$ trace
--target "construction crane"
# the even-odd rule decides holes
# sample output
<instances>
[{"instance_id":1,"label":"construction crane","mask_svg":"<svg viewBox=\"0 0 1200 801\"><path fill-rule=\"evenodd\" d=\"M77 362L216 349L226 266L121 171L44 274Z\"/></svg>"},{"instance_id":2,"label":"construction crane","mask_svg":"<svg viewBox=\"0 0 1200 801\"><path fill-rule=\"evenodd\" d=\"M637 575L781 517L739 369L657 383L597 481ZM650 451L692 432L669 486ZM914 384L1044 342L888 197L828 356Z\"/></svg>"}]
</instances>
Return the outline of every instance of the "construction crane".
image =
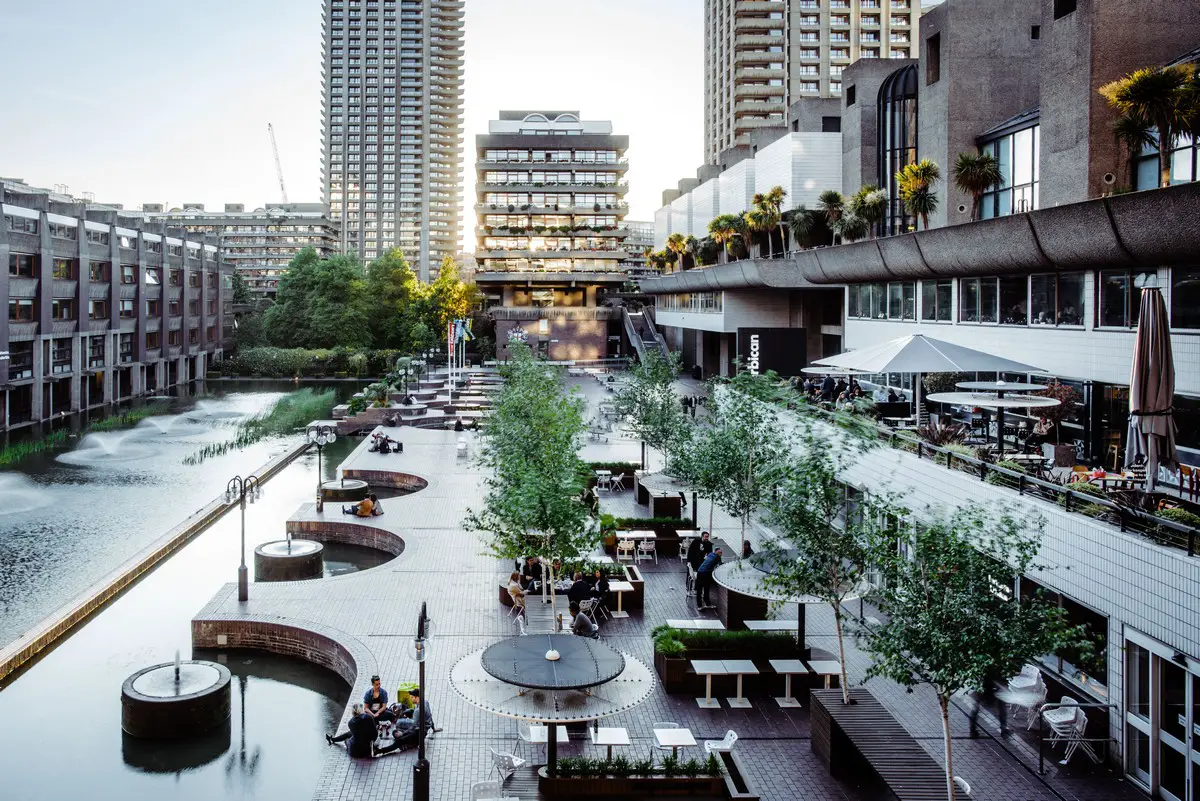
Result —
<instances>
[{"instance_id":1,"label":"construction crane","mask_svg":"<svg viewBox=\"0 0 1200 801\"><path fill-rule=\"evenodd\" d=\"M282 203L286 204L288 202L280 160L272 123L268 123L268 129L275 162L276 169L282 197Z\"/></svg>"}]
</instances>

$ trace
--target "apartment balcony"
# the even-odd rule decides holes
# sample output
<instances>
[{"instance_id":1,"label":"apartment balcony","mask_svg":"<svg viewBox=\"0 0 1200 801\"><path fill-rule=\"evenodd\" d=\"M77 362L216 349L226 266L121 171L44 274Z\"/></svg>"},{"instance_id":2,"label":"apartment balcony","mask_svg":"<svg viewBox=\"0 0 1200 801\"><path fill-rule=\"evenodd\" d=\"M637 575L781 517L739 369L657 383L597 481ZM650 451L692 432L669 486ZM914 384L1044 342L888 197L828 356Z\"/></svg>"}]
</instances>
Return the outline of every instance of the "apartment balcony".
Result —
<instances>
[{"instance_id":1,"label":"apartment balcony","mask_svg":"<svg viewBox=\"0 0 1200 801\"><path fill-rule=\"evenodd\" d=\"M910 22L908 17L895 17L890 20L890 27L894 29L906 29L910 27Z\"/></svg>"},{"instance_id":2,"label":"apartment balcony","mask_svg":"<svg viewBox=\"0 0 1200 801\"><path fill-rule=\"evenodd\" d=\"M529 286L549 284L563 286L574 286L578 284L620 284L626 280L625 272L620 268L618 261L614 260L611 269L597 269L593 267L577 269L560 269L556 270L535 268L514 265L510 268L480 265L476 268L475 279L478 284L485 284Z\"/></svg>"},{"instance_id":3,"label":"apartment balcony","mask_svg":"<svg viewBox=\"0 0 1200 801\"><path fill-rule=\"evenodd\" d=\"M53 320L50 324L50 328L49 335L57 337L74 335L78 329L78 320Z\"/></svg>"},{"instance_id":4,"label":"apartment balcony","mask_svg":"<svg viewBox=\"0 0 1200 801\"><path fill-rule=\"evenodd\" d=\"M734 93L735 99L741 97L769 97L778 99L782 101L784 94L784 87L780 86L747 85L743 84L735 86Z\"/></svg>"},{"instance_id":5,"label":"apartment balcony","mask_svg":"<svg viewBox=\"0 0 1200 801\"><path fill-rule=\"evenodd\" d=\"M106 317L101 319L90 319L88 322L87 329L89 333L102 333L108 331L110 323Z\"/></svg>"},{"instance_id":6,"label":"apartment balcony","mask_svg":"<svg viewBox=\"0 0 1200 801\"><path fill-rule=\"evenodd\" d=\"M478 245L476 251L476 258L509 259L561 259L565 258L580 259L610 259L618 260L625 257L625 250L616 246L602 249L591 249L574 246L567 248L553 249L541 248L537 249L523 248L495 248L490 249L484 245Z\"/></svg>"},{"instance_id":7,"label":"apartment balcony","mask_svg":"<svg viewBox=\"0 0 1200 801\"><path fill-rule=\"evenodd\" d=\"M52 279L52 297L58 299L69 299L75 297L78 289L78 283L76 280Z\"/></svg>"},{"instance_id":8,"label":"apartment balcony","mask_svg":"<svg viewBox=\"0 0 1200 801\"><path fill-rule=\"evenodd\" d=\"M152 362L162 359L162 348L153 348L145 350L145 362Z\"/></svg>"},{"instance_id":9,"label":"apartment balcony","mask_svg":"<svg viewBox=\"0 0 1200 801\"><path fill-rule=\"evenodd\" d=\"M742 0L736 4L735 14L740 15L743 13L764 13L777 12L782 13L786 12L787 3L783 0Z\"/></svg>"},{"instance_id":10,"label":"apartment balcony","mask_svg":"<svg viewBox=\"0 0 1200 801\"><path fill-rule=\"evenodd\" d=\"M785 40L783 36L774 36L758 33L748 34L739 34L735 36L734 43L735 49L747 47L778 46L782 46Z\"/></svg>"},{"instance_id":11,"label":"apartment balcony","mask_svg":"<svg viewBox=\"0 0 1200 801\"><path fill-rule=\"evenodd\" d=\"M31 278L9 277L9 298L30 299L36 298L39 285L39 279Z\"/></svg>"},{"instance_id":12,"label":"apartment balcony","mask_svg":"<svg viewBox=\"0 0 1200 801\"><path fill-rule=\"evenodd\" d=\"M735 119L739 119L746 114L785 113L786 109L785 104L781 101L773 102L736 102L733 110ZM814 81L818 76L813 76Z\"/></svg>"},{"instance_id":13,"label":"apartment balcony","mask_svg":"<svg viewBox=\"0 0 1200 801\"><path fill-rule=\"evenodd\" d=\"M160 330L161 326L161 320L154 317L147 317L143 325L143 332L156 332Z\"/></svg>"},{"instance_id":14,"label":"apartment balcony","mask_svg":"<svg viewBox=\"0 0 1200 801\"><path fill-rule=\"evenodd\" d=\"M487 310L494 321L536 321L541 319L587 321L605 321L619 319L620 310L609 307L528 307L494 306Z\"/></svg>"},{"instance_id":15,"label":"apartment balcony","mask_svg":"<svg viewBox=\"0 0 1200 801\"><path fill-rule=\"evenodd\" d=\"M735 70L735 76L739 81L747 79L754 80L765 80L774 79L785 80L788 76L786 69L758 68L750 68L748 67Z\"/></svg>"},{"instance_id":16,"label":"apartment balcony","mask_svg":"<svg viewBox=\"0 0 1200 801\"><path fill-rule=\"evenodd\" d=\"M786 126L786 119L768 119L740 118L735 120L735 132L739 135L743 132L749 132L767 128Z\"/></svg>"},{"instance_id":17,"label":"apartment balcony","mask_svg":"<svg viewBox=\"0 0 1200 801\"><path fill-rule=\"evenodd\" d=\"M8 322L9 342L20 341L29 341L37 338L39 327L39 323L35 322Z\"/></svg>"},{"instance_id":18,"label":"apartment balcony","mask_svg":"<svg viewBox=\"0 0 1200 801\"><path fill-rule=\"evenodd\" d=\"M786 20L758 17L751 17L735 16L734 25L735 34L746 33L761 30L780 30L786 27Z\"/></svg>"}]
</instances>

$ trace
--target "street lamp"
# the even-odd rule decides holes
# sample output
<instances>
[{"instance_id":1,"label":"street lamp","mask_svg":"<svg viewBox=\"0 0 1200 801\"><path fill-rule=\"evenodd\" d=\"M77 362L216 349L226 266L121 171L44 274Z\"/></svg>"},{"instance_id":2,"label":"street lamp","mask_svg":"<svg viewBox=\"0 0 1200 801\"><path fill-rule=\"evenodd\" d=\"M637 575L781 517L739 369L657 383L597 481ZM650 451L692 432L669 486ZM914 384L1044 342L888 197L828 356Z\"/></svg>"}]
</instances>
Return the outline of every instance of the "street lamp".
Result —
<instances>
[{"instance_id":1,"label":"street lamp","mask_svg":"<svg viewBox=\"0 0 1200 801\"><path fill-rule=\"evenodd\" d=\"M424 371L425 373L426 361L422 358L416 358L411 362L416 379L416 385L417 391L421 391L421 376Z\"/></svg>"},{"instance_id":2,"label":"street lamp","mask_svg":"<svg viewBox=\"0 0 1200 801\"><path fill-rule=\"evenodd\" d=\"M430 765L426 757L425 744L425 730L428 722L425 717L425 706L427 702L425 692L425 662L428 640L431 636L431 620L427 617L426 603L422 602L414 645L414 654L419 666L419 674L418 678L420 723L418 727L418 755L413 767L413 801L429 801Z\"/></svg>"},{"instance_id":3,"label":"street lamp","mask_svg":"<svg viewBox=\"0 0 1200 801\"><path fill-rule=\"evenodd\" d=\"M247 502L253 503L257 499L261 498L262 492L260 479L256 476L250 475L244 478L239 475L231 479L228 483L224 498L226 505L238 500L241 510L241 552L240 565L238 571L238 602L246 602L248 598L248 573L245 558L245 513Z\"/></svg>"},{"instance_id":4,"label":"street lamp","mask_svg":"<svg viewBox=\"0 0 1200 801\"><path fill-rule=\"evenodd\" d=\"M306 440L310 445L315 445L318 451L318 465L316 510L323 513L323 500L322 485L323 481L322 462L322 453L323 447L336 441L336 432L333 426L326 424L314 424L306 427ZM290 533L289 535L289 549L290 547Z\"/></svg>"}]
</instances>

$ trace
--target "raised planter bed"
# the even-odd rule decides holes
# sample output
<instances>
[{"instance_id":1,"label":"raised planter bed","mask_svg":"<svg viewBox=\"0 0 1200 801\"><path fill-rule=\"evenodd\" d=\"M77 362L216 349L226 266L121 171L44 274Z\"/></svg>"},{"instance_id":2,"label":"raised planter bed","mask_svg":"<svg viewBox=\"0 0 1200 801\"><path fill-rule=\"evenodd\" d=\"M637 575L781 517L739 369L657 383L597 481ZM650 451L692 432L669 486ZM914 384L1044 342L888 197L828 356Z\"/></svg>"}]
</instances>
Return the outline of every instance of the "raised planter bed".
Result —
<instances>
[{"instance_id":1,"label":"raised planter bed","mask_svg":"<svg viewBox=\"0 0 1200 801\"><path fill-rule=\"evenodd\" d=\"M693 777L639 776L622 777L610 776L570 777L546 777L546 767L538 769L538 791L547 798L591 797L608 798L631 798L638 799L657 796L691 796L724 797L726 790L726 778L702 776Z\"/></svg>"}]
</instances>

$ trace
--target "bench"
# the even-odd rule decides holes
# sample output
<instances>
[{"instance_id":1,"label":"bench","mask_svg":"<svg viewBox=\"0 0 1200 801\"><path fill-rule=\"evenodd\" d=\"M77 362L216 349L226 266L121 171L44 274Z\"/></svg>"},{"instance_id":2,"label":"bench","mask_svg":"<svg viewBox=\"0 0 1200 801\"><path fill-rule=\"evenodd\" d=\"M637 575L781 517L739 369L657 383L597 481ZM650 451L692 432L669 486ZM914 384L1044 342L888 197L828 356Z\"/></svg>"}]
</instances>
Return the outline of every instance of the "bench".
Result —
<instances>
[{"instance_id":1,"label":"bench","mask_svg":"<svg viewBox=\"0 0 1200 801\"><path fill-rule=\"evenodd\" d=\"M946 779L944 770L866 688L851 688L850 694L853 704L848 706L843 703L841 690L813 690L810 695L812 737L810 746L833 776L852 776L866 766L884 782L899 801L943 801L946 797Z\"/></svg>"}]
</instances>

